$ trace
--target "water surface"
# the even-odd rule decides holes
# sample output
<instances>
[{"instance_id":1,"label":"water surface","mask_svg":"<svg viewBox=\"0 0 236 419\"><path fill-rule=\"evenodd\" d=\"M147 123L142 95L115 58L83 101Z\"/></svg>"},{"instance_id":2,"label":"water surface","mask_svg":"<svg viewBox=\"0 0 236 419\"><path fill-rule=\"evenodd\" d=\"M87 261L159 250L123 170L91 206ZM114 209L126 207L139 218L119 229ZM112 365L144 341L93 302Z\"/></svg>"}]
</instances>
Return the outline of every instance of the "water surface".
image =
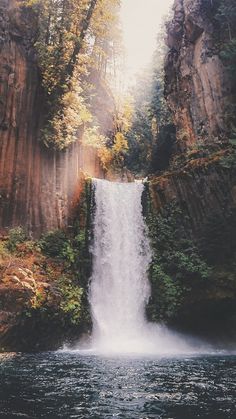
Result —
<instances>
[{"instance_id":1,"label":"water surface","mask_svg":"<svg viewBox=\"0 0 236 419\"><path fill-rule=\"evenodd\" d=\"M236 418L236 410L235 404L236 396L236 356L216 356L165 358L140 358L123 357L109 358L92 355L86 356L76 353L57 352L31 355L17 355L0 359L0 418L49 418L78 418L85 419L89 418L100 419L105 418L140 419L169 418L177 419L207 418L216 419Z\"/></svg>"}]
</instances>

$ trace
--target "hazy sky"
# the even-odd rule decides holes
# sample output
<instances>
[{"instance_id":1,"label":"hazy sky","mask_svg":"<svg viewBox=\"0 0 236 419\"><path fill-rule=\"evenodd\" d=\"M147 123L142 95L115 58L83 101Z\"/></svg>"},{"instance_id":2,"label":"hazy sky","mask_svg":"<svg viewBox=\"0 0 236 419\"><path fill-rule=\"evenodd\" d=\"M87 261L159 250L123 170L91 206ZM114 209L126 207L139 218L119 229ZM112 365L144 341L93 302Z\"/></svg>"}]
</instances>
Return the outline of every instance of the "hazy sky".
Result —
<instances>
[{"instance_id":1,"label":"hazy sky","mask_svg":"<svg viewBox=\"0 0 236 419\"><path fill-rule=\"evenodd\" d=\"M152 55L155 49L156 41L156 36L158 32L159 25L161 24L163 18L167 13L174 0L122 0L121 21L123 29L124 43L127 54L127 69L129 76L133 76L137 72L148 64L151 60Z\"/></svg>"}]
</instances>

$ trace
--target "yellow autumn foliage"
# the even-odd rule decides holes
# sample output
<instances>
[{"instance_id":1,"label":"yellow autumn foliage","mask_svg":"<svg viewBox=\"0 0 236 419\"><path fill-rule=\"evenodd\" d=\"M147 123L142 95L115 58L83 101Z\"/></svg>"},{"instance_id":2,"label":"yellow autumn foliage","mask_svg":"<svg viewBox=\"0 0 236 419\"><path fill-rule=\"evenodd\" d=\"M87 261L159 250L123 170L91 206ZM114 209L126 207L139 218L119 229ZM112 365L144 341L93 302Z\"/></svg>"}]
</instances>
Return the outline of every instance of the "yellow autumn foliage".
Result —
<instances>
[{"instance_id":1,"label":"yellow autumn foliage","mask_svg":"<svg viewBox=\"0 0 236 419\"><path fill-rule=\"evenodd\" d=\"M117 132L115 135L114 145L113 145L112 149L113 153L117 155L118 154L122 153L128 150L128 143L124 136L121 132Z\"/></svg>"}]
</instances>

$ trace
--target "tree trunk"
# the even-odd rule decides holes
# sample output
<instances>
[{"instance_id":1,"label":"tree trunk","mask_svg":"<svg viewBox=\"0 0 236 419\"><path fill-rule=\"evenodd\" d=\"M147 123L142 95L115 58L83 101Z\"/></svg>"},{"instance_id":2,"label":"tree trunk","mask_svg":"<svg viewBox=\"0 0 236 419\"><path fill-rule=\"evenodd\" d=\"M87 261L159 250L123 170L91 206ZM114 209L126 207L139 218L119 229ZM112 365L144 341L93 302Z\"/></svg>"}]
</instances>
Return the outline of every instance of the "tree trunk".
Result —
<instances>
[{"instance_id":1,"label":"tree trunk","mask_svg":"<svg viewBox=\"0 0 236 419\"><path fill-rule=\"evenodd\" d=\"M82 43L86 35L92 16L98 0L91 0L90 6L88 10L87 14L82 23L82 28L80 34L79 39L76 43L69 62L66 68L65 73L65 77L70 79L72 77L74 69L75 64L82 45Z\"/></svg>"}]
</instances>

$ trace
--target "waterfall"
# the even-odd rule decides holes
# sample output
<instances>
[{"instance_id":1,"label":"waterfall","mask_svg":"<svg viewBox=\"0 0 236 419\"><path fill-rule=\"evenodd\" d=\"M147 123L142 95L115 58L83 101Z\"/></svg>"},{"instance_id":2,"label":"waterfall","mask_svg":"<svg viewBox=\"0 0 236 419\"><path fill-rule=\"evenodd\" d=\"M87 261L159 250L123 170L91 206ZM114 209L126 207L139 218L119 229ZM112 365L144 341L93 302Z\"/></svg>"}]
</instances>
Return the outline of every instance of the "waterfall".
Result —
<instances>
[{"instance_id":1,"label":"waterfall","mask_svg":"<svg viewBox=\"0 0 236 419\"><path fill-rule=\"evenodd\" d=\"M150 296L150 287L148 279L148 270L151 259L151 252L146 228L142 212L142 204L141 200L144 186L141 182L127 183L110 182L105 180L94 179L95 199L94 232L94 237L92 249L93 259L93 269L89 297L93 322L92 345L96 350L104 352L171 352L178 350L184 351L182 344L177 337L172 335L164 328L147 322L145 315L145 308Z\"/></svg>"},{"instance_id":2,"label":"waterfall","mask_svg":"<svg viewBox=\"0 0 236 419\"><path fill-rule=\"evenodd\" d=\"M93 272L91 282L90 299L94 329L93 337L98 344L106 345L121 345L133 342L142 334L145 323L145 307L150 295L150 289L147 277L147 272L151 258L149 245L142 213L141 197L144 187L142 183L117 183L101 180L94 180L95 192L95 202L96 206L94 226L93 261Z\"/></svg>"}]
</instances>

